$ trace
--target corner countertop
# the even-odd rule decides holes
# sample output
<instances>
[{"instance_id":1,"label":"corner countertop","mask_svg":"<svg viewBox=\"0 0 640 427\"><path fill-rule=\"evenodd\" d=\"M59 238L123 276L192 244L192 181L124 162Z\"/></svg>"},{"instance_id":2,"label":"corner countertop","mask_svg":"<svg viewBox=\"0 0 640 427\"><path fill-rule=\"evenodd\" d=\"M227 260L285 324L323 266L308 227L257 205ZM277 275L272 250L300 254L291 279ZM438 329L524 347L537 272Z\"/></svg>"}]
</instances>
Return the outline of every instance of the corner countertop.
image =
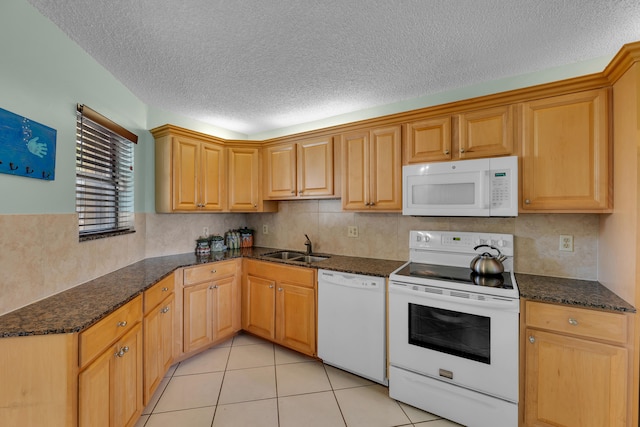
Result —
<instances>
[{"instance_id":1,"label":"corner countertop","mask_svg":"<svg viewBox=\"0 0 640 427\"><path fill-rule=\"evenodd\" d=\"M279 250L273 248L253 247L218 253L213 253L207 257L197 257L191 253L151 258L145 259L90 281L8 313L0 317L0 338L5 337L50 334L73 333L82 331L133 299L177 269L205 263L244 257L273 261L262 255ZM292 261L282 261L287 264L305 267L318 268L361 274L386 277L404 262L398 261L331 255L329 259L311 264Z\"/></svg>"},{"instance_id":2,"label":"corner countertop","mask_svg":"<svg viewBox=\"0 0 640 427\"><path fill-rule=\"evenodd\" d=\"M326 260L310 264L293 261L275 261L263 255L279 250L274 248L254 247L219 253L213 253L207 257L196 257L194 253L148 258L1 316L0 321L0 338L33 335L75 333L82 331L133 299L177 269L205 263L244 257L299 266L383 277L387 277L405 262L400 261L332 255ZM598 282L521 274L515 273L522 298L620 312L636 312L634 308Z\"/></svg>"}]
</instances>

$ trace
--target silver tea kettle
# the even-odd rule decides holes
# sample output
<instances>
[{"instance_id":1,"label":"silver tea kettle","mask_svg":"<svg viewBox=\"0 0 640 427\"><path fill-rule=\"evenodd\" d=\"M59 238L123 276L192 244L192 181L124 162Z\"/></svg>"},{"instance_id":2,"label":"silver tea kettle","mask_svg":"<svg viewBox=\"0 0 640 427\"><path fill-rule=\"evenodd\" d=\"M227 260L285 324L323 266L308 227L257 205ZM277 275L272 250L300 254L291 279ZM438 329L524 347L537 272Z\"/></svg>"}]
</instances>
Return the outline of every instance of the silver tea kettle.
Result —
<instances>
[{"instance_id":1,"label":"silver tea kettle","mask_svg":"<svg viewBox=\"0 0 640 427\"><path fill-rule=\"evenodd\" d=\"M494 256L487 252L482 253L481 255L477 255L470 263L470 268L476 273L480 275L494 275L502 273L504 271L504 267L502 263L507 257L501 254L500 250L493 246L485 244L474 246L474 251L484 246L497 251L498 255Z\"/></svg>"}]
</instances>

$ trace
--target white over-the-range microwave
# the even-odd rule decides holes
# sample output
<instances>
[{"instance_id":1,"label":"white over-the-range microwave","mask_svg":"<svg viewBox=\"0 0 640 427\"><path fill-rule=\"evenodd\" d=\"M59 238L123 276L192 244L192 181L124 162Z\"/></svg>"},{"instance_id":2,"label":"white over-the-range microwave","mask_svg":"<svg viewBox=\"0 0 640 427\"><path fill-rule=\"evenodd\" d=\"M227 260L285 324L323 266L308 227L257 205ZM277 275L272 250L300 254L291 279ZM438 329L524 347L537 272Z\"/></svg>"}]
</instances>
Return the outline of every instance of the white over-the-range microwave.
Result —
<instances>
[{"instance_id":1,"label":"white over-the-range microwave","mask_svg":"<svg viewBox=\"0 0 640 427\"><path fill-rule=\"evenodd\" d=\"M517 156L501 157L409 165L403 167L403 215L422 216L482 216L513 217L518 215L518 163Z\"/></svg>"}]
</instances>

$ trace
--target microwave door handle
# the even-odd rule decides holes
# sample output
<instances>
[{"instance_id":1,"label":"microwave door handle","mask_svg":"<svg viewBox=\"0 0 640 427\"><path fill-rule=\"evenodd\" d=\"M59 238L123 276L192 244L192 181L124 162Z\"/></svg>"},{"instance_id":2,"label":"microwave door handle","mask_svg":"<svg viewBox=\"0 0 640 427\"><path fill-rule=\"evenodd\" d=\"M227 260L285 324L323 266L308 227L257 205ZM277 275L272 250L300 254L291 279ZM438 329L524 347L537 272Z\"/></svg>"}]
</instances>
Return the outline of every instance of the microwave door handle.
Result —
<instances>
[{"instance_id":1,"label":"microwave door handle","mask_svg":"<svg viewBox=\"0 0 640 427\"><path fill-rule=\"evenodd\" d=\"M491 203L491 170L485 170L483 182L483 188L480 189L483 193L483 209L490 209Z\"/></svg>"}]
</instances>

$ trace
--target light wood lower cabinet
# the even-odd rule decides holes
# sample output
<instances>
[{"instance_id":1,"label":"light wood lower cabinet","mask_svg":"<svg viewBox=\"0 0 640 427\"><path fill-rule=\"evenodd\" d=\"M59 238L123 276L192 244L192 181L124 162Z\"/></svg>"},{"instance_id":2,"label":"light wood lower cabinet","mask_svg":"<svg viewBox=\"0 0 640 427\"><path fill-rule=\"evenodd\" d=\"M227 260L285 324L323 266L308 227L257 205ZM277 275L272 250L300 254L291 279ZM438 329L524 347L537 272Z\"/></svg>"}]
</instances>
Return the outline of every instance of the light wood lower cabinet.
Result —
<instances>
[{"instance_id":1,"label":"light wood lower cabinet","mask_svg":"<svg viewBox=\"0 0 640 427\"><path fill-rule=\"evenodd\" d=\"M526 305L525 356L524 426L563 426L602 427L627 426L629 350L625 347L628 317L622 314L583 309L527 301Z\"/></svg>"},{"instance_id":2,"label":"light wood lower cabinet","mask_svg":"<svg viewBox=\"0 0 640 427\"><path fill-rule=\"evenodd\" d=\"M242 326L244 330L305 354L316 356L316 270L307 268L287 266L268 262L246 259L243 266L242 293Z\"/></svg>"},{"instance_id":3,"label":"light wood lower cabinet","mask_svg":"<svg viewBox=\"0 0 640 427\"><path fill-rule=\"evenodd\" d=\"M142 310L142 298L140 296L80 334L81 370L78 379L78 426L83 427L113 427L134 426L143 408L143 369ZM88 357L83 361L82 345L92 349L102 347L94 359L94 352L83 353ZM120 331L114 338L112 331ZM88 362L85 367L84 362Z\"/></svg>"},{"instance_id":4,"label":"light wood lower cabinet","mask_svg":"<svg viewBox=\"0 0 640 427\"><path fill-rule=\"evenodd\" d=\"M147 405L164 376L172 364L176 353L174 334L176 318L175 310L174 279L173 274L159 282L144 293L144 319L143 323L144 337L144 405Z\"/></svg>"},{"instance_id":5,"label":"light wood lower cabinet","mask_svg":"<svg viewBox=\"0 0 640 427\"><path fill-rule=\"evenodd\" d=\"M190 353L214 343L232 335L240 330L240 287L238 282L239 274L239 259L208 264L201 266L184 269L184 288L183 292L184 314L184 340L183 345L184 353Z\"/></svg>"}]
</instances>

